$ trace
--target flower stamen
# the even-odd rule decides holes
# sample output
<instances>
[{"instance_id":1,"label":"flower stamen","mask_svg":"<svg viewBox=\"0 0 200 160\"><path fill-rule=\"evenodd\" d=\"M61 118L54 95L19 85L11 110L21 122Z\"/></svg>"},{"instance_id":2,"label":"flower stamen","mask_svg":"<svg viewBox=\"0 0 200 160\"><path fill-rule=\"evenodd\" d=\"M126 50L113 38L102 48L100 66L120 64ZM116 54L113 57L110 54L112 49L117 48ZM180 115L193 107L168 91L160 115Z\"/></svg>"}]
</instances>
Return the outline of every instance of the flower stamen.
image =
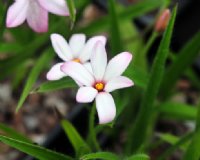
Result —
<instances>
[{"instance_id":1,"label":"flower stamen","mask_svg":"<svg viewBox=\"0 0 200 160\"><path fill-rule=\"evenodd\" d=\"M74 62L81 63L80 59L78 58L73 59Z\"/></svg>"},{"instance_id":2,"label":"flower stamen","mask_svg":"<svg viewBox=\"0 0 200 160\"><path fill-rule=\"evenodd\" d=\"M103 84L105 83L99 82L94 85L95 89L96 89L100 92L103 91L105 85Z\"/></svg>"}]
</instances>

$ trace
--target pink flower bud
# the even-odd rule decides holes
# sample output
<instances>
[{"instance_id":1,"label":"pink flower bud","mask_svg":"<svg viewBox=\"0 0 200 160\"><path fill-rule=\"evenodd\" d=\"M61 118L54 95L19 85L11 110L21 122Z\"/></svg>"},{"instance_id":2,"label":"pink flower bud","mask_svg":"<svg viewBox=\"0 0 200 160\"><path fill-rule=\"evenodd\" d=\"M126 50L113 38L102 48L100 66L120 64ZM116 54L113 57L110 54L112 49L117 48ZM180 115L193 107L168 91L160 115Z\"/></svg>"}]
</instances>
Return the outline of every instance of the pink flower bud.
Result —
<instances>
[{"instance_id":1,"label":"pink flower bud","mask_svg":"<svg viewBox=\"0 0 200 160\"><path fill-rule=\"evenodd\" d=\"M169 9L165 9L160 15L157 20L155 26L155 31L160 32L164 32L166 27L167 27L171 14L170 10Z\"/></svg>"}]
</instances>

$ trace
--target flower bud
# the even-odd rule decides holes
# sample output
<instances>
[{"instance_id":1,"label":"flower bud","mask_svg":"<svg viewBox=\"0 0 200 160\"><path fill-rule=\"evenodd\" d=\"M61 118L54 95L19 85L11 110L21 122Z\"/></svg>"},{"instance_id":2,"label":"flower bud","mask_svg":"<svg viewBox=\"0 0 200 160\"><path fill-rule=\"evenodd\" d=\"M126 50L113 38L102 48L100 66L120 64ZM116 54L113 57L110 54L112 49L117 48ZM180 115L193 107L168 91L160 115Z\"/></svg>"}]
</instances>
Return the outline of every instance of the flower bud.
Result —
<instances>
[{"instance_id":1,"label":"flower bud","mask_svg":"<svg viewBox=\"0 0 200 160\"><path fill-rule=\"evenodd\" d=\"M170 10L169 9L165 9L160 15L157 20L155 26L155 31L160 32L164 32L168 24L171 14Z\"/></svg>"}]
</instances>

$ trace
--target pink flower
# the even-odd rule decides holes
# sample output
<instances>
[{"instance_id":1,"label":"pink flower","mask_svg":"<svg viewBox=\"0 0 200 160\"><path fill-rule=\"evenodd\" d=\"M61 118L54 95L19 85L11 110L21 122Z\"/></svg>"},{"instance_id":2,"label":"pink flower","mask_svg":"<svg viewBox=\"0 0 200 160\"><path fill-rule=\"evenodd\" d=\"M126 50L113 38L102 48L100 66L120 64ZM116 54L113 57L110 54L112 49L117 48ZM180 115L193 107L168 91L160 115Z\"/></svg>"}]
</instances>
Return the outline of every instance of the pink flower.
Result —
<instances>
[{"instance_id":1,"label":"pink flower","mask_svg":"<svg viewBox=\"0 0 200 160\"><path fill-rule=\"evenodd\" d=\"M116 112L116 107L113 98L110 93L111 92L117 89L133 86L133 81L128 78L120 75L125 71L132 59L132 54L125 52L120 53L110 60L107 65L107 55L105 49L105 45L100 42L97 42L95 48L94 46L93 54L91 57L92 72L87 70L84 66L79 63L73 62L68 62L61 66L61 70L72 78L76 81L80 82L84 85L79 88L76 97L77 102L86 103L92 102L96 98L96 106L98 114L100 124L111 122L115 118Z\"/></svg>"},{"instance_id":2,"label":"pink flower","mask_svg":"<svg viewBox=\"0 0 200 160\"><path fill-rule=\"evenodd\" d=\"M26 19L28 24L35 32L46 32L48 29L48 12L50 12L54 14L65 16L68 16L69 14L68 8L66 3L65 0L15 0L15 1L9 8L7 13L6 26L10 28L15 27L21 25Z\"/></svg>"},{"instance_id":3,"label":"pink flower","mask_svg":"<svg viewBox=\"0 0 200 160\"><path fill-rule=\"evenodd\" d=\"M73 34L69 41L69 45L67 42L61 35L57 34L52 34L51 37L52 44L56 53L64 62L62 62L55 64L50 70L47 74L47 79L50 80L58 80L64 77L64 76L68 76L63 72L62 72L60 68L64 63L65 62L68 62L73 61L78 62L82 64L90 70L91 70L91 66L89 62L88 62L91 56L92 52L92 50L97 41L101 41L105 46L106 40L107 39L103 36L96 36L91 38L86 42L86 36L83 34Z\"/></svg>"}]
</instances>

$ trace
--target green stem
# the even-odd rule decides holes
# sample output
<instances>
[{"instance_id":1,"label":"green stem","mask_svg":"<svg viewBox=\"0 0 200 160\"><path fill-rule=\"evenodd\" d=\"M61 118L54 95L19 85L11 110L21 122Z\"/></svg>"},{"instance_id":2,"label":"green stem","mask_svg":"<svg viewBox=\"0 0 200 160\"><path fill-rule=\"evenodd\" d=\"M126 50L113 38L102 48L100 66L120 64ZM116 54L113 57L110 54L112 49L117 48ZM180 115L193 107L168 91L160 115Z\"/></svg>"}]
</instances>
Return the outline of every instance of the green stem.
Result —
<instances>
[{"instance_id":1,"label":"green stem","mask_svg":"<svg viewBox=\"0 0 200 160\"><path fill-rule=\"evenodd\" d=\"M195 132L192 138L192 140L189 146L188 147L186 152L183 158L183 160L189 160L187 159L194 160L199 160L200 158L200 137L199 139L200 135L200 105L199 103L198 108L196 120L196 127Z\"/></svg>"},{"instance_id":2,"label":"green stem","mask_svg":"<svg viewBox=\"0 0 200 160\"><path fill-rule=\"evenodd\" d=\"M94 103L91 109L89 120L89 141L91 144L91 148L93 147L95 150L100 151L101 149L98 142L96 136L95 125L94 121L95 123L95 118L96 108L95 103Z\"/></svg>"}]
</instances>

